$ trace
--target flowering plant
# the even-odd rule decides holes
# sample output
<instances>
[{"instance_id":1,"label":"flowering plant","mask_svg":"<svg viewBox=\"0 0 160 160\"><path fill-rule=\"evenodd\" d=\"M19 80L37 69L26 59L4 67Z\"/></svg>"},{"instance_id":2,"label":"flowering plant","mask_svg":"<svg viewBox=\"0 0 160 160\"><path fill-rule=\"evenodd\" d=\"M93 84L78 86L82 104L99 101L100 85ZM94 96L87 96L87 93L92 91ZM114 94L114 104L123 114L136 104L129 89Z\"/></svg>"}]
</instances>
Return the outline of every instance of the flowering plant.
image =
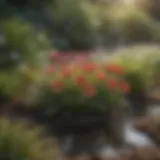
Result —
<instances>
[{"instance_id":1,"label":"flowering plant","mask_svg":"<svg viewBox=\"0 0 160 160\"><path fill-rule=\"evenodd\" d=\"M130 90L130 86L128 84L124 79L125 73L125 68L112 64L105 65L89 60L82 63L78 63L78 61L71 62L66 64L66 65L55 68L52 66L49 67L49 72L50 70L48 77L50 78L45 82L47 82L45 87L46 93L44 99L51 103L49 105L49 112L53 112L56 108L65 111L107 111L116 106L122 105L125 100L125 94L128 94Z\"/></svg>"}]
</instances>

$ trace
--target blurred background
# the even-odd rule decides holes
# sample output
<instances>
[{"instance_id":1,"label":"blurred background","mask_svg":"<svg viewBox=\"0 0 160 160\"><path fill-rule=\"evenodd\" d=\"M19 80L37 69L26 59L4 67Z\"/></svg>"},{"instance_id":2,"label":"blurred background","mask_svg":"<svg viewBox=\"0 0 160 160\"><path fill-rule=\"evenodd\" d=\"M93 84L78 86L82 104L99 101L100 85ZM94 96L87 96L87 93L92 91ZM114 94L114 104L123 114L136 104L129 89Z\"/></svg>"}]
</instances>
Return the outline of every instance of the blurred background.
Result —
<instances>
[{"instance_id":1,"label":"blurred background","mask_svg":"<svg viewBox=\"0 0 160 160\"><path fill-rule=\"evenodd\" d=\"M152 136L152 144L160 143L160 133L159 129L160 119L156 120L155 125L158 129L150 129L153 123L150 119L157 112L159 118L160 94L160 0L0 0L0 112L1 116L0 133L0 159L3 152L2 160L8 154L14 145L19 144L15 142L10 144L11 147L4 149L4 135L2 132L15 135L22 132L20 128L16 129L20 121L19 116L22 120L25 116L21 108L25 108L29 106L36 106L42 104L40 95L43 91L41 87L45 80L46 72L50 63L49 58L51 54L56 53L65 59L66 55L70 59L75 56L83 55L83 57L94 59L104 63L110 61L115 63L122 64L127 68L135 71L139 75L143 76L143 81L137 80L135 75L130 78L132 84L137 96L143 92L151 97L154 104L149 104L155 109L147 111L147 130ZM156 155L160 157L160 150L156 151L158 147L152 148L148 150L142 149L143 154L152 153L149 155ZM53 155L49 154L50 147L47 151L38 149L39 145L35 147L38 151L34 153L43 152L46 160L53 159ZM64 148L70 142L71 137L59 137L63 141L60 148ZM20 160L24 160L20 153L14 152L13 160ZM8 120L13 118L19 121L15 125L15 130ZM58 151L54 152L55 160L58 160L62 158ZM51 63L60 65L64 64L64 60L57 60ZM36 155L28 159L43 160L43 158ZM141 126L141 120L136 120L137 126ZM41 137L33 144L41 143L42 139ZM80 159L84 160L91 157L86 156ZM4 123L9 128L4 130ZM45 102L42 105L46 106L49 104ZM17 108L22 111L19 115ZM32 121L32 118L27 118L27 120ZM26 156L31 152L25 152ZM133 104L137 106L143 104ZM133 154L137 155L137 150ZM29 146L27 142L23 143ZM59 148L54 146L50 148ZM15 155L19 155L19 159ZM32 114L27 111L27 114ZM49 125L49 122L44 123ZM106 156L107 151L104 151ZM112 154L117 155L117 152ZM46 155L51 156L46 158ZM38 112L36 109L34 112Z\"/></svg>"}]
</instances>

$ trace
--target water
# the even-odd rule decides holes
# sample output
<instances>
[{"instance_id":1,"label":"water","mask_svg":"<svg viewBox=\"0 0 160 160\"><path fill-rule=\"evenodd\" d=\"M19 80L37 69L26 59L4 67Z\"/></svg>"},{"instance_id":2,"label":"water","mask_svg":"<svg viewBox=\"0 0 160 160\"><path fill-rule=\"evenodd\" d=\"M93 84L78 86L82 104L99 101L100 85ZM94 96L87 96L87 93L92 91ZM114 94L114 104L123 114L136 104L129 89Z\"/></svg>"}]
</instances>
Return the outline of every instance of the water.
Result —
<instances>
[{"instance_id":1,"label":"water","mask_svg":"<svg viewBox=\"0 0 160 160\"><path fill-rule=\"evenodd\" d=\"M143 133L140 132L134 128L133 127L131 122L130 122L126 124L125 129L125 138L126 142L136 147L154 146L152 145L154 145L152 141L148 136Z\"/></svg>"}]
</instances>

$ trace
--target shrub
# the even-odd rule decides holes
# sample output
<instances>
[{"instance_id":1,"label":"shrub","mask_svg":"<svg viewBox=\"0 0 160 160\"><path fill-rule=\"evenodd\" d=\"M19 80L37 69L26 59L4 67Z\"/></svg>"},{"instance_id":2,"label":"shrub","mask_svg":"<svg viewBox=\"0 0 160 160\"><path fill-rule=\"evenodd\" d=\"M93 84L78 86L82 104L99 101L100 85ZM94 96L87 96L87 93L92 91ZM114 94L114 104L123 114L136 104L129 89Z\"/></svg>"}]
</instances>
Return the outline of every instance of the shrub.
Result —
<instances>
[{"instance_id":1,"label":"shrub","mask_svg":"<svg viewBox=\"0 0 160 160\"><path fill-rule=\"evenodd\" d=\"M58 43L58 47L62 49L85 49L92 48L94 45L96 41L96 21L94 15L95 12L92 6L91 8L88 3L83 1L69 0L66 1L64 0L60 1L57 1L55 5L50 8L51 13L49 14L53 15L53 27L55 35L55 41L57 40L56 37L59 39L57 43ZM61 46L63 42L64 46Z\"/></svg>"},{"instance_id":2,"label":"shrub","mask_svg":"<svg viewBox=\"0 0 160 160\"><path fill-rule=\"evenodd\" d=\"M45 110L52 114L58 110L63 111L75 112L88 111L102 111L106 112L112 108L112 107L124 105L125 100L123 96L129 92L130 88L126 81L122 78L125 76L125 68L113 64L109 64L104 66L98 63L90 61L82 63L78 63L78 61L74 61L76 62L66 64L65 66L62 66L52 70L49 75L45 83L44 90L44 95L43 100L41 105L43 106ZM54 64L53 67L54 69Z\"/></svg>"},{"instance_id":3,"label":"shrub","mask_svg":"<svg viewBox=\"0 0 160 160\"><path fill-rule=\"evenodd\" d=\"M154 74L155 84L160 85L160 57L157 57L159 58L155 60L153 65L154 69L153 67L154 71Z\"/></svg>"},{"instance_id":4,"label":"shrub","mask_svg":"<svg viewBox=\"0 0 160 160\"><path fill-rule=\"evenodd\" d=\"M57 143L52 143L52 140L48 141L48 140L44 138L42 140L42 136L40 130L36 128L29 128L26 124L19 122L14 122L5 118L1 118L0 121L0 159L3 160L47 160L51 160L55 159L58 160L58 154L59 156L58 150L55 145Z\"/></svg>"},{"instance_id":5,"label":"shrub","mask_svg":"<svg viewBox=\"0 0 160 160\"><path fill-rule=\"evenodd\" d=\"M99 16L100 21L99 30L100 35L102 38L104 43L108 45L109 45L116 42L117 40L116 34L112 25L112 20L109 14L108 7L104 9L101 9L100 7Z\"/></svg>"},{"instance_id":6,"label":"shrub","mask_svg":"<svg viewBox=\"0 0 160 160\"><path fill-rule=\"evenodd\" d=\"M139 42L145 42L156 41L158 37L157 38L157 34L159 35L160 33L158 29L158 24L149 16L143 12L140 11L135 9L120 7L119 6L112 9L111 7L110 15L112 22L112 24L113 28L117 35L119 40L120 41L132 43Z\"/></svg>"},{"instance_id":7,"label":"shrub","mask_svg":"<svg viewBox=\"0 0 160 160\"><path fill-rule=\"evenodd\" d=\"M112 59L113 63L118 64L119 64L125 67L127 72L126 75L127 80L130 85L131 85L132 89L131 93L144 93L150 89L152 87L159 83L159 63L160 59L159 55L159 51L157 51L153 49L148 49L140 48L135 47L130 50L128 50L127 49L126 54L116 57L115 57Z\"/></svg>"},{"instance_id":8,"label":"shrub","mask_svg":"<svg viewBox=\"0 0 160 160\"><path fill-rule=\"evenodd\" d=\"M159 19L160 18L159 14L160 16L160 1L154 0L140 0L136 5L135 3L135 7L136 7L142 10L143 11L147 12L153 16Z\"/></svg>"},{"instance_id":9,"label":"shrub","mask_svg":"<svg viewBox=\"0 0 160 160\"><path fill-rule=\"evenodd\" d=\"M0 80L0 104L2 104L8 102L9 102L18 96L18 94L23 92L23 95L26 88L26 87L37 80L32 76L34 75L29 74L25 71L26 72L16 71L9 71L7 72L1 71Z\"/></svg>"},{"instance_id":10,"label":"shrub","mask_svg":"<svg viewBox=\"0 0 160 160\"><path fill-rule=\"evenodd\" d=\"M42 53L46 51L49 47L49 43L47 39L45 34L41 33L36 33L36 32L33 26L29 23L18 18L12 18L5 20L1 21L0 26L0 31L4 40L4 42L0 44L1 51L0 54L1 58L0 63L0 68L11 68L19 66L19 64L24 63L25 63L30 66L38 67L40 64L40 53Z\"/></svg>"},{"instance_id":11,"label":"shrub","mask_svg":"<svg viewBox=\"0 0 160 160\"><path fill-rule=\"evenodd\" d=\"M131 95L132 93L135 94L144 93L146 91L148 82L146 82L146 74L145 70L146 71L143 67L144 67L142 62L139 61L128 57L124 58L125 57L118 57L120 58L116 58L118 59L114 61L114 63L123 65L124 67L125 65L126 71L126 77L125 77L129 84L132 88Z\"/></svg>"},{"instance_id":12,"label":"shrub","mask_svg":"<svg viewBox=\"0 0 160 160\"><path fill-rule=\"evenodd\" d=\"M148 66L148 71L150 71L151 87L158 86L160 85L160 52L158 51L159 52L151 53L151 55L146 56L145 61L146 61L146 65L148 65L147 68ZM149 68L150 66L150 70Z\"/></svg>"}]
</instances>

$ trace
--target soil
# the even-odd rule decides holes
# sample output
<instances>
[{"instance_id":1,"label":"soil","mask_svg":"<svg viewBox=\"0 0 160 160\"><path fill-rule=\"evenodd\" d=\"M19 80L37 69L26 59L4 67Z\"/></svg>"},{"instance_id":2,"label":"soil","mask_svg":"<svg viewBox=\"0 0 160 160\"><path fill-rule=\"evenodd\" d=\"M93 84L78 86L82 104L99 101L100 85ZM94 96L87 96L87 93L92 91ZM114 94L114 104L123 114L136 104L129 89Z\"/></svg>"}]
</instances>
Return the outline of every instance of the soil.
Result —
<instances>
[{"instance_id":1,"label":"soil","mask_svg":"<svg viewBox=\"0 0 160 160\"><path fill-rule=\"evenodd\" d=\"M150 101L150 103L156 103L160 104L160 87L158 86L157 85L154 89L150 90L148 94L147 95L147 96Z\"/></svg>"}]
</instances>

